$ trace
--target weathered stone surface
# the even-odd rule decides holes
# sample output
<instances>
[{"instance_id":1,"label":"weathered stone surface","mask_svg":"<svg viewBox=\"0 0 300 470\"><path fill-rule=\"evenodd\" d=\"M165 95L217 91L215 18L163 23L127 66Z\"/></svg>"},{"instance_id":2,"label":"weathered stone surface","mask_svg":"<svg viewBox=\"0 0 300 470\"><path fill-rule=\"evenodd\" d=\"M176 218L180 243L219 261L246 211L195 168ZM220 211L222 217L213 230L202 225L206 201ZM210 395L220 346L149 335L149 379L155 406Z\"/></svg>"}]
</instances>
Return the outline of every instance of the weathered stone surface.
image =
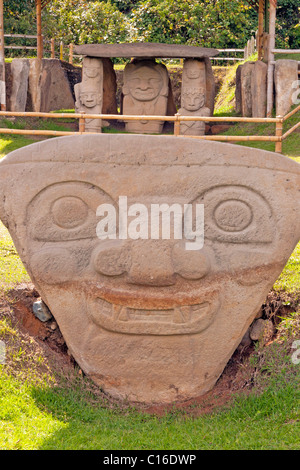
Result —
<instances>
[{"instance_id":1,"label":"weathered stone surface","mask_svg":"<svg viewBox=\"0 0 300 470\"><path fill-rule=\"evenodd\" d=\"M275 330L273 323L269 320L264 320L260 318L255 321L252 326L250 330L250 338L254 341L261 341L265 343L266 343L271 340L274 334Z\"/></svg>"},{"instance_id":2,"label":"weathered stone surface","mask_svg":"<svg viewBox=\"0 0 300 470\"><path fill-rule=\"evenodd\" d=\"M219 53L217 49L199 47L174 44L146 43L124 43L122 44L94 44L76 45L74 48L74 53L91 57L110 58L116 57L123 58L186 58L200 58L217 56Z\"/></svg>"},{"instance_id":3,"label":"weathered stone surface","mask_svg":"<svg viewBox=\"0 0 300 470\"><path fill-rule=\"evenodd\" d=\"M29 63L28 59L14 59L11 64L12 84L12 90L10 98L10 110L15 111L24 112L26 107L27 95L28 85L29 67Z\"/></svg>"},{"instance_id":4,"label":"weathered stone surface","mask_svg":"<svg viewBox=\"0 0 300 470\"><path fill-rule=\"evenodd\" d=\"M56 59L30 59L29 88L30 101L31 101L33 110L39 112L47 112L62 109L74 109L74 98L68 77L66 72L62 66L60 60Z\"/></svg>"},{"instance_id":5,"label":"weathered stone surface","mask_svg":"<svg viewBox=\"0 0 300 470\"><path fill-rule=\"evenodd\" d=\"M293 103L293 94L294 96L298 85L298 62L294 60L282 59L282 60L276 60L274 76L275 78L276 102L276 116L283 116L289 112L291 107Z\"/></svg>"},{"instance_id":6,"label":"weathered stone surface","mask_svg":"<svg viewBox=\"0 0 300 470\"><path fill-rule=\"evenodd\" d=\"M209 57L205 57L204 59L206 71L206 105L210 110L210 115L212 116L214 112L215 101L216 93L216 86L215 79L212 67L211 61Z\"/></svg>"},{"instance_id":7,"label":"weathered stone surface","mask_svg":"<svg viewBox=\"0 0 300 470\"><path fill-rule=\"evenodd\" d=\"M117 89L116 74L114 70L113 64L111 60L107 58L102 58L103 68L103 93L102 114L118 114L116 95Z\"/></svg>"},{"instance_id":8,"label":"weathered stone surface","mask_svg":"<svg viewBox=\"0 0 300 470\"><path fill-rule=\"evenodd\" d=\"M124 70L123 101L123 105L122 110L124 115L159 116L166 116L169 92L169 78L167 70L165 66L149 60L141 60L126 65ZM150 121L145 119L141 121L125 121L125 127L128 132L139 133L161 133L164 125L164 121Z\"/></svg>"},{"instance_id":9,"label":"weathered stone surface","mask_svg":"<svg viewBox=\"0 0 300 470\"><path fill-rule=\"evenodd\" d=\"M252 105L252 117L264 118L266 117L267 109L267 64L261 61L256 61L254 64L251 77L251 83Z\"/></svg>"},{"instance_id":10,"label":"weathered stone surface","mask_svg":"<svg viewBox=\"0 0 300 470\"><path fill-rule=\"evenodd\" d=\"M252 86L251 88L252 80L252 75L254 68L255 62L246 62L241 69L241 95L242 115L245 117L252 117Z\"/></svg>"},{"instance_id":11,"label":"weathered stone surface","mask_svg":"<svg viewBox=\"0 0 300 470\"><path fill-rule=\"evenodd\" d=\"M236 74L236 80L235 99L235 110L238 115L241 115L242 113L242 94L241 81L241 77L242 65L240 65L237 67Z\"/></svg>"},{"instance_id":12,"label":"weathered stone surface","mask_svg":"<svg viewBox=\"0 0 300 470\"><path fill-rule=\"evenodd\" d=\"M183 400L203 394L213 387L256 315L299 240L300 232L300 209L299 204L300 164L278 154L235 145L168 136L94 134L59 138L43 141L12 152L0 162L0 218L9 229L16 247L39 293L52 312L72 355L86 374L113 396L146 402L168 402ZM204 247L200 250L188 251L183 240L175 239L173 235L168 239L115 238L100 240L95 233L101 217L96 212L100 204L111 204L118 209L119 196L127 196L128 208L135 202L149 207L153 204L204 205L205 227Z\"/></svg>"}]
</instances>

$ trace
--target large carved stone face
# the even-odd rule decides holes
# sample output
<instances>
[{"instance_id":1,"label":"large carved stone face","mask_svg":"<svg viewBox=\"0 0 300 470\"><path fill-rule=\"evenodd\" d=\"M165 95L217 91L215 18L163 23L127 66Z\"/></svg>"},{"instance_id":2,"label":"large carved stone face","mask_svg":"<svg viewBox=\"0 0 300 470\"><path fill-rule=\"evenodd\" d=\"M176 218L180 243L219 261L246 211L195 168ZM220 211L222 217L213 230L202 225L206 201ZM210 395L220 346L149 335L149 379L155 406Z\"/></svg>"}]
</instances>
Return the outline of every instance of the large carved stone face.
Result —
<instances>
[{"instance_id":1,"label":"large carved stone face","mask_svg":"<svg viewBox=\"0 0 300 470\"><path fill-rule=\"evenodd\" d=\"M133 98L139 101L146 102L155 100L159 95L163 87L163 82L162 78L160 74L155 68L155 66L138 66L135 71L131 71L126 80L126 85L129 90L129 92Z\"/></svg>"},{"instance_id":2,"label":"large carved stone face","mask_svg":"<svg viewBox=\"0 0 300 470\"><path fill-rule=\"evenodd\" d=\"M300 236L299 199L300 173L298 164L276 154L230 145L170 137L97 135L55 139L27 147L8 156L0 165L0 182L5 201L0 208L1 219L9 226L16 246L33 280L56 319L72 353L86 373L113 395L141 401L169 401L189 398L205 392L213 386L287 261ZM150 210L151 204L180 204L191 204L194 210L200 204L204 206L205 227L204 247L200 250L187 251L184 238L177 238L171 233L170 239L155 238L142 238L135 237L120 239L119 196L127 196L128 207L138 203ZM99 240L96 233L98 221L97 208L104 204L115 208L117 229L115 238ZM137 215L128 218L128 230Z\"/></svg>"}]
</instances>

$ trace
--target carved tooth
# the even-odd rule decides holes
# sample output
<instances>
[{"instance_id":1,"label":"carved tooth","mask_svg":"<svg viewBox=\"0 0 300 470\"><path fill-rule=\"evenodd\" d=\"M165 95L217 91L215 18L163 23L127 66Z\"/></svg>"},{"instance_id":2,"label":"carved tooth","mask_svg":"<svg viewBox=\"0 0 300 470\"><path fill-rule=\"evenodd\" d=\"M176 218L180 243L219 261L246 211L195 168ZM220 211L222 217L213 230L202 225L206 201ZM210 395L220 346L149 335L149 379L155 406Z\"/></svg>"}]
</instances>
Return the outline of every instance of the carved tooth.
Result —
<instances>
[{"instance_id":1,"label":"carved tooth","mask_svg":"<svg viewBox=\"0 0 300 470\"><path fill-rule=\"evenodd\" d=\"M113 316L113 320L118 320L122 307L118 305L113 305L112 308Z\"/></svg>"},{"instance_id":2,"label":"carved tooth","mask_svg":"<svg viewBox=\"0 0 300 470\"><path fill-rule=\"evenodd\" d=\"M128 312L126 307L122 307L119 315L118 318L119 321L128 321L129 319L129 317Z\"/></svg>"},{"instance_id":3,"label":"carved tooth","mask_svg":"<svg viewBox=\"0 0 300 470\"><path fill-rule=\"evenodd\" d=\"M175 308L174 310L173 319L173 323L184 323L185 321L185 320L180 309L179 308Z\"/></svg>"},{"instance_id":4,"label":"carved tooth","mask_svg":"<svg viewBox=\"0 0 300 470\"><path fill-rule=\"evenodd\" d=\"M183 318L183 322L185 323L190 322L191 318L191 306L184 306L180 308L181 313Z\"/></svg>"}]
</instances>

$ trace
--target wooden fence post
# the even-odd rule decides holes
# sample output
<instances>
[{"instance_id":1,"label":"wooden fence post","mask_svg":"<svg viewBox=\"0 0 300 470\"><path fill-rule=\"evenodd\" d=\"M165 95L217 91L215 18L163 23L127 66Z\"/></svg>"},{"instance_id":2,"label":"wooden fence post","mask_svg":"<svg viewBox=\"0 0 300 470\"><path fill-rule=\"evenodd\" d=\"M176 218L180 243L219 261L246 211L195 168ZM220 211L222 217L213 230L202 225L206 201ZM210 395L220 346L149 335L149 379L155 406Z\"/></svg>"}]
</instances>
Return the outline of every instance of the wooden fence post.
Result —
<instances>
[{"instance_id":1,"label":"wooden fence post","mask_svg":"<svg viewBox=\"0 0 300 470\"><path fill-rule=\"evenodd\" d=\"M272 0L269 4L269 41L268 60L267 83L267 117L271 117L273 106L274 69L274 64L273 66L274 58L274 53L272 52L275 48L275 34L276 18L276 14L277 0Z\"/></svg>"},{"instance_id":2,"label":"wooden fence post","mask_svg":"<svg viewBox=\"0 0 300 470\"><path fill-rule=\"evenodd\" d=\"M69 63L72 64L73 64L73 44L71 44L73 43L69 44Z\"/></svg>"},{"instance_id":3,"label":"wooden fence post","mask_svg":"<svg viewBox=\"0 0 300 470\"><path fill-rule=\"evenodd\" d=\"M280 122L276 122L276 136L282 138L283 132L283 123L282 121ZM280 153L282 153L282 140L278 142L276 142L275 147L275 152ZM281 116L276 116L279 118L281 118Z\"/></svg>"},{"instance_id":4,"label":"wooden fence post","mask_svg":"<svg viewBox=\"0 0 300 470\"><path fill-rule=\"evenodd\" d=\"M0 97L1 111L5 111L6 109L6 91L5 70L5 57L4 50L5 52L4 45L4 33L3 12L3 0L0 0Z\"/></svg>"},{"instance_id":5,"label":"wooden fence post","mask_svg":"<svg viewBox=\"0 0 300 470\"><path fill-rule=\"evenodd\" d=\"M174 123L174 136L177 137L180 135L180 122L178 118L181 115L178 113L175 114L176 119Z\"/></svg>"},{"instance_id":6,"label":"wooden fence post","mask_svg":"<svg viewBox=\"0 0 300 470\"><path fill-rule=\"evenodd\" d=\"M63 61L63 43L61 40L60 45L60 60Z\"/></svg>"},{"instance_id":7,"label":"wooden fence post","mask_svg":"<svg viewBox=\"0 0 300 470\"><path fill-rule=\"evenodd\" d=\"M38 59L42 59L43 57L43 41L42 34L41 15L41 8L42 10L41 4L41 0L36 0L36 9L37 29L37 57Z\"/></svg>"},{"instance_id":8,"label":"wooden fence post","mask_svg":"<svg viewBox=\"0 0 300 470\"><path fill-rule=\"evenodd\" d=\"M55 42L54 38L51 38L51 58L54 59L55 57Z\"/></svg>"},{"instance_id":9,"label":"wooden fence post","mask_svg":"<svg viewBox=\"0 0 300 470\"><path fill-rule=\"evenodd\" d=\"M85 131L85 118L81 118L83 117L79 118L79 131L80 133L84 133Z\"/></svg>"}]
</instances>

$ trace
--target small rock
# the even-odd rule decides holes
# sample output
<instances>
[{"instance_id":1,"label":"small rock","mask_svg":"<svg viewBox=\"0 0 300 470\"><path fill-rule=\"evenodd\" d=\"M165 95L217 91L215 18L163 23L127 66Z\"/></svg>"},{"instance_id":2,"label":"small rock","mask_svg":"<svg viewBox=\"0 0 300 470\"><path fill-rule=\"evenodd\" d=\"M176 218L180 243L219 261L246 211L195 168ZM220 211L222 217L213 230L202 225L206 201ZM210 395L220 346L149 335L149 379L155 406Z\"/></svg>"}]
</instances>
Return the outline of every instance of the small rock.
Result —
<instances>
[{"instance_id":1,"label":"small rock","mask_svg":"<svg viewBox=\"0 0 300 470\"><path fill-rule=\"evenodd\" d=\"M40 300L33 303L33 312L34 314L40 321L45 322L51 319L52 317L52 315L50 311L46 305L42 300Z\"/></svg>"},{"instance_id":2,"label":"small rock","mask_svg":"<svg viewBox=\"0 0 300 470\"><path fill-rule=\"evenodd\" d=\"M57 329L57 325L58 326L56 322L52 322L50 326L51 330L53 330L53 331Z\"/></svg>"},{"instance_id":3,"label":"small rock","mask_svg":"<svg viewBox=\"0 0 300 470\"><path fill-rule=\"evenodd\" d=\"M240 346L245 347L249 347L252 342L250 335L250 328L248 328L241 341Z\"/></svg>"},{"instance_id":4,"label":"small rock","mask_svg":"<svg viewBox=\"0 0 300 470\"><path fill-rule=\"evenodd\" d=\"M254 341L263 340L264 343L268 342L272 337L273 336L275 331L273 323L269 320L257 319L253 324L250 331L250 338Z\"/></svg>"},{"instance_id":5,"label":"small rock","mask_svg":"<svg viewBox=\"0 0 300 470\"><path fill-rule=\"evenodd\" d=\"M256 316L255 319L258 319L262 317L263 315L263 308L261 307Z\"/></svg>"}]
</instances>

